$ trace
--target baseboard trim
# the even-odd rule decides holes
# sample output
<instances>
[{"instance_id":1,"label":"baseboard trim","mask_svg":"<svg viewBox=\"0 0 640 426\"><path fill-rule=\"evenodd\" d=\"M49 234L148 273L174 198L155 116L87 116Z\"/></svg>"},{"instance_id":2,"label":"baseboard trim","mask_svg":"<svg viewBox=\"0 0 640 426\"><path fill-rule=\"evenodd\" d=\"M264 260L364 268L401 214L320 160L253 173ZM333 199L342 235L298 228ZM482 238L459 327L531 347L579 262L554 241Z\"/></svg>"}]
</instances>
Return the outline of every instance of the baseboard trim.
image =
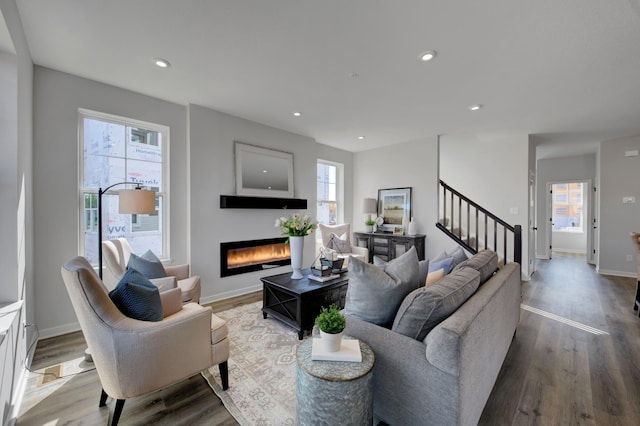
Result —
<instances>
[{"instance_id":1,"label":"baseboard trim","mask_svg":"<svg viewBox=\"0 0 640 426\"><path fill-rule=\"evenodd\" d=\"M55 327L44 329L39 330L39 334L38 341L44 339L58 336L62 335L67 334L81 330L79 323L75 322L77 323L73 323Z\"/></svg>"},{"instance_id":2,"label":"baseboard trim","mask_svg":"<svg viewBox=\"0 0 640 426\"><path fill-rule=\"evenodd\" d=\"M239 289L235 289L235 290L204 297L201 297L200 302L203 305L231 298L240 296L262 290L262 284L258 284Z\"/></svg>"},{"instance_id":3,"label":"baseboard trim","mask_svg":"<svg viewBox=\"0 0 640 426\"><path fill-rule=\"evenodd\" d=\"M586 251L578 249L573 249L557 248L553 248L552 252L557 252L575 254L579 254L586 255Z\"/></svg>"},{"instance_id":4,"label":"baseboard trim","mask_svg":"<svg viewBox=\"0 0 640 426\"><path fill-rule=\"evenodd\" d=\"M602 275L608 275L615 276L632 278L636 278L637 274L635 273L623 271L600 269L596 268L596 272L597 272Z\"/></svg>"}]
</instances>

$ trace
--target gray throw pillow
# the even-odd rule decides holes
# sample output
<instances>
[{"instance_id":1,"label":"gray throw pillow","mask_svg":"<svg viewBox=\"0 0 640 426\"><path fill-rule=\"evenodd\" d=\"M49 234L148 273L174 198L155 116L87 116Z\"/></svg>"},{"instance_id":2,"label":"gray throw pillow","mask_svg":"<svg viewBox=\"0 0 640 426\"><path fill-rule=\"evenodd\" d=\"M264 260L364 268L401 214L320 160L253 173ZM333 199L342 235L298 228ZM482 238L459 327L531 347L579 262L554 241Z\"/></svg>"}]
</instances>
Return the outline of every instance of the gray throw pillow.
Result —
<instances>
[{"instance_id":1,"label":"gray throw pillow","mask_svg":"<svg viewBox=\"0 0 640 426\"><path fill-rule=\"evenodd\" d=\"M498 258L497 254L491 250L486 249L479 252L470 258L458 264L454 270L467 266L472 268L480 272L480 283L481 285L489 279L495 272L497 270Z\"/></svg>"},{"instance_id":2,"label":"gray throw pillow","mask_svg":"<svg viewBox=\"0 0 640 426\"><path fill-rule=\"evenodd\" d=\"M425 260L420 260L419 264L418 287L425 285L427 276L430 270L429 263L431 262L427 259ZM386 261L377 256L373 256L373 264L385 270L389 262Z\"/></svg>"},{"instance_id":3,"label":"gray throw pillow","mask_svg":"<svg viewBox=\"0 0 640 426\"><path fill-rule=\"evenodd\" d=\"M161 321L163 318L163 311L162 304L158 288L153 284L141 273L133 269L128 269L123 276L117 285L108 295L119 310L128 317L144 321Z\"/></svg>"},{"instance_id":4,"label":"gray throw pillow","mask_svg":"<svg viewBox=\"0 0 640 426\"><path fill-rule=\"evenodd\" d=\"M446 253L448 257L452 257L452 266L451 264L452 271L459 264L464 261L468 259L468 258L462 247L458 246L454 250L450 251L447 251Z\"/></svg>"},{"instance_id":5,"label":"gray throw pillow","mask_svg":"<svg viewBox=\"0 0 640 426\"><path fill-rule=\"evenodd\" d=\"M141 256L131 253L127 266L128 269L134 269L143 274L148 279L162 278L167 276L166 272L161 262L150 249Z\"/></svg>"},{"instance_id":6,"label":"gray throw pillow","mask_svg":"<svg viewBox=\"0 0 640 426\"><path fill-rule=\"evenodd\" d=\"M397 313L391 331L422 341L432 329L458 309L479 287L480 275L478 271L469 267L460 269L429 286L418 288L405 297Z\"/></svg>"},{"instance_id":7,"label":"gray throw pillow","mask_svg":"<svg viewBox=\"0 0 640 426\"><path fill-rule=\"evenodd\" d=\"M384 326L391 324L400 305L407 294L418 287L419 266L416 250L412 247L409 251L388 263L384 270L374 265L366 263L354 257L349 258L349 283L347 289L345 305L345 313L371 323Z\"/></svg>"}]
</instances>

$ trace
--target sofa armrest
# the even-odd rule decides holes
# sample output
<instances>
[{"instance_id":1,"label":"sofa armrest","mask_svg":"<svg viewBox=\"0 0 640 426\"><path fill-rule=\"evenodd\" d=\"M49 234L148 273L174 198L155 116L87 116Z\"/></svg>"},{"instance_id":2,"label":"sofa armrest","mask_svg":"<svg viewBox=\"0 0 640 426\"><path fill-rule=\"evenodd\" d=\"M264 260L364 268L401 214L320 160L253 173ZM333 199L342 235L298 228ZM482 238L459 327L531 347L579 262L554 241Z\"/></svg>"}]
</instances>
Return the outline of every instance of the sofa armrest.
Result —
<instances>
[{"instance_id":1,"label":"sofa armrest","mask_svg":"<svg viewBox=\"0 0 640 426\"><path fill-rule=\"evenodd\" d=\"M189 268L189 264L184 264L180 265L165 266L165 270L168 276L173 276L179 281L188 278L190 273Z\"/></svg>"},{"instance_id":2,"label":"sofa armrest","mask_svg":"<svg viewBox=\"0 0 640 426\"><path fill-rule=\"evenodd\" d=\"M351 250L353 254L363 256L363 261L368 263L369 259L369 252L368 248L364 247L358 247L360 246L351 245Z\"/></svg>"}]
</instances>

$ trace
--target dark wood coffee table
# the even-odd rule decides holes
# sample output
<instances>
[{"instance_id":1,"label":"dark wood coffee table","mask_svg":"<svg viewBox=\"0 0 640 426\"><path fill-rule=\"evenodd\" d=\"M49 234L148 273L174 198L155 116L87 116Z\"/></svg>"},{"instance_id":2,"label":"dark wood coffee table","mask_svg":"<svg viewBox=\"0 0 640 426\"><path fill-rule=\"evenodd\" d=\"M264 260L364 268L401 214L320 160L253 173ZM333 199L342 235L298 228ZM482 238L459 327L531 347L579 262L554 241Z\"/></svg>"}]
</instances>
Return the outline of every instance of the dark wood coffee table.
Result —
<instances>
[{"instance_id":1,"label":"dark wood coffee table","mask_svg":"<svg viewBox=\"0 0 640 426\"><path fill-rule=\"evenodd\" d=\"M298 338L302 340L305 330L309 330L313 327L315 319L323 306L329 306L335 303L340 309L344 308L348 281L348 273L343 273L339 277L329 281L323 282L314 281L307 278L310 273L310 268L302 271L304 278L296 280L290 278L292 272L261 278L263 285L263 316L265 320L269 314L295 329L298 333Z\"/></svg>"}]
</instances>

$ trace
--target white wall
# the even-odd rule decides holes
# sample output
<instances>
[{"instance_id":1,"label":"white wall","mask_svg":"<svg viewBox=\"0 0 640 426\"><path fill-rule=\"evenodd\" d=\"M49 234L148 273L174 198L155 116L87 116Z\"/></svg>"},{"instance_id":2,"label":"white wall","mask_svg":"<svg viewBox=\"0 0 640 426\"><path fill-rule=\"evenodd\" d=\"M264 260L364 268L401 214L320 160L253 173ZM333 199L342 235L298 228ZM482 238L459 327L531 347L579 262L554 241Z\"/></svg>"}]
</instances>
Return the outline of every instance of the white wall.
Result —
<instances>
[{"instance_id":1,"label":"white wall","mask_svg":"<svg viewBox=\"0 0 640 426\"><path fill-rule=\"evenodd\" d=\"M601 143L600 152L600 240L598 272L605 274L636 277L636 258L635 249L629 236L630 231L640 231L640 157L624 157L625 151L640 150L640 136L618 139ZM623 204L622 199L628 196L635 196L635 204ZM630 254L631 260L626 260Z\"/></svg>"},{"instance_id":2,"label":"white wall","mask_svg":"<svg viewBox=\"0 0 640 426\"><path fill-rule=\"evenodd\" d=\"M35 302L36 322L42 338L79 329L77 321L61 278L60 269L64 262L78 255L79 228L78 223L78 107L170 126L171 223L171 256L175 263L188 262L187 201L188 186L187 181L186 113L185 107L68 74L37 66L34 75L34 177L35 269Z\"/></svg>"},{"instance_id":3,"label":"white wall","mask_svg":"<svg viewBox=\"0 0 640 426\"><path fill-rule=\"evenodd\" d=\"M364 226L364 216L357 209L362 203L363 198L377 198L378 189L405 187L412 187L412 212L418 233L426 234L426 258L433 258L444 250L453 248L456 244L435 227L437 220L438 154L438 141L436 136L432 137L382 148L354 153L353 179L354 195L353 202L356 207L351 220L356 231L362 231Z\"/></svg>"},{"instance_id":4,"label":"white wall","mask_svg":"<svg viewBox=\"0 0 640 426\"><path fill-rule=\"evenodd\" d=\"M248 209L219 209L219 195L235 195L234 165L234 141L292 153L294 157L294 197L307 199L308 205L307 212L314 218L316 211L316 166L318 157L345 164L345 175L351 176L351 154L346 152L317 144L313 139L298 135L195 105L189 105L189 114L191 202L191 251L192 269L202 277L202 303L214 301L262 289L260 277L291 271L289 266L220 278L220 242L226 242L279 237L281 232L274 225L276 218L294 213L298 210ZM303 267L310 265L315 257L314 237L305 238ZM351 185L347 183L346 192L351 193ZM346 205L347 212L351 212L351 202Z\"/></svg>"},{"instance_id":5,"label":"white wall","mask_svg":"<svg viewBox=\"0 0 640 426\"><path fill-rule=\"evenodd\" d=\"M527 226L528 220L528 187L530 164L529 157L530 145L528 135L477 136L473 135L445 135L440 137L440 176L443 181L469 198L490 211L511 225L522 225L522 242L523 276L529 277L529 270L527 264L529 259ZM511 213L512 208L517 209L517 213Z\"/></svg>"},{"instance_id":6,"label":"white wall","mask_svg":"<svg viewBox=\"0 0 640 426\"><path fill-rule=\"evenodd\" d=\"M22 389L26 375L25 365L29 363L26 343L34 337L33 328L25 329L22 324L33 322L34 317L33 260L32 147L33 66L16 5L14 0L5 0L0 3L0 30L8 32L11 38L12 52L0 52L0 158L0 233L3 244L1 250L3 277L0 293L0 303L22 301L23 305L4 337L0 353L2 382L0 390L0 418L3 424L9 424L17 414L17 407L21 399Z\"/></svg>"},{"instance_id":7,"label":"white wall","mask_svg":"<svg viewBox=\"0 0 640 426\"><path fill-rule=\"evenodd\" d=\"M549 244L547 239L549 223L548 210L548 189L550 183L589 181L593 184L596 180L596 154L587 154L588 155L537 160L537 188L536 221L538 229L536 236L536 257L541 258L547 258L547 248ZM570 251L576 249L581 243L582 239L577 242L578 235L566 235L555 232L552 237L552 244L554 249L564 249ZM584 241L583 248L586 243L586 234L582 234ZM588 232L588 223L586 229Z\"/></svg>"}]
</instances>

